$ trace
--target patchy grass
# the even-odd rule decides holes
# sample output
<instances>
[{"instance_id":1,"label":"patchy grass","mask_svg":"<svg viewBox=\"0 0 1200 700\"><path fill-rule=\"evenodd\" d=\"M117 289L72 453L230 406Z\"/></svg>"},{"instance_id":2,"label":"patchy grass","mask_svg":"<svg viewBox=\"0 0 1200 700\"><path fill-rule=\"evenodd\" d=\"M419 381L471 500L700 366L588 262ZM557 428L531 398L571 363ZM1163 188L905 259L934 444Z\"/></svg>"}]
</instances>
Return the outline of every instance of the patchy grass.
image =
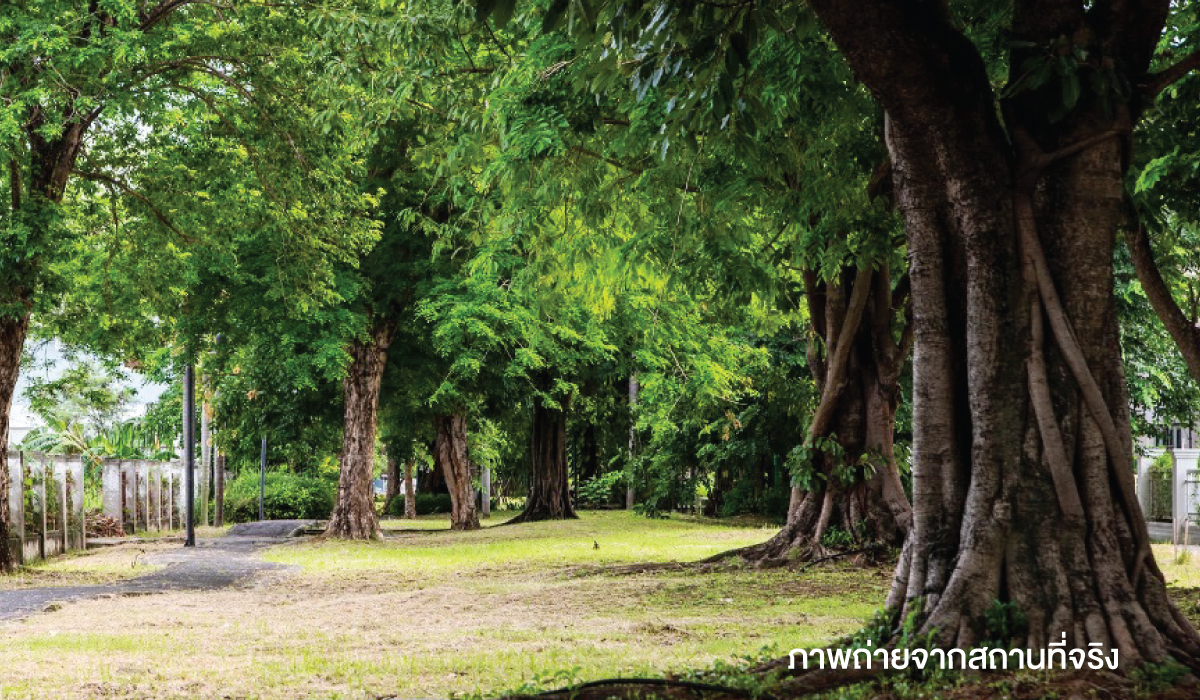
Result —
<instances>
[{"instance_id":1,"label":"patchy grass","mask_svg":"<svg viewBox=\"0 0 1200 700\"><path fill-rule=\"evenodd\" d=\"M319 540L278 547L265 553L268 560L297 566L296 571L267 574L245 589L86 601L18 623L0 623L0 697L175 697L320 698L428 697L497 692L528 684L556 687L574 681L622 675L656 675L736 660L742 655L821 643L856 629L882 601L890 573L881 569L819 568L808 572L736 570L707 574L673 570L622 576L597 572L597 565L694 559L768 538L774 530L756 525L728 527L697 519L648 520L625 512L584 513L579 521L496 527L473 533L398 532L382 542L352 543ZM444 519L418 519L432 528L445 526Z\"/></svg>"},{"instance_id":2,"label":"patchy grass","mask_svg":"<svg viewBox=\"0 0 1200 700\"><path fill-rule=\"evenodd\" d=\"M152 554L173 549L178 545L155 543L130 544L85 551L75 551L22 567L16 574L9 576L0 576L0 591L57 586L75 586L111 583L146 574L162 567L149 565L146 560Z\"/></svg>"}]
</instances>

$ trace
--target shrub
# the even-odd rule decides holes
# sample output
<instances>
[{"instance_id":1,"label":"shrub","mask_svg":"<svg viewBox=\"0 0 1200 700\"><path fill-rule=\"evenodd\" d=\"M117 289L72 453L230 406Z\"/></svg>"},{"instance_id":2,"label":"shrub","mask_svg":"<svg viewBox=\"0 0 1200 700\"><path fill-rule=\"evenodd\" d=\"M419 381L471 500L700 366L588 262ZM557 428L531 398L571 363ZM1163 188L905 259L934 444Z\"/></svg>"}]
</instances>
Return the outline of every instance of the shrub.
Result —
<instances>
[{"instance_id":1,"label":"shrub","mask_svg":"<svg viewBox=\"0 0 1200 700\"><path fill-rule=\"evenodd\" d=\"M605 474L592 478L580 486L578 490L578 500L580 506L593 508L612 504L619 501L618 486L624 483L624 474L620 471L612 471Z\"/></svg>"},{"instance_id":2,"label":"shrub","mask_svg":"<svg viewBox=\"0 0 1200 700\"><path fill-rule=\"evenodd\" d=\"M417 515L426 515L442 513L450 513L452 509L452 502L449 494L439 494L417 493L415 505ZM397 495L388 506L386 514L397 517L404 517L405 501L403 495Z\"/></svg>"},{"instance_id":3,"label":"shrub","mask_svg":"<svg viewBox=\"0 0 1200 700\"><path fill-rule=\"evenodd\" d=\"M335 506L336 483L325 478L306 476L284 471L271 471L266 474L264 497L264 514L267 519L327 519ZM232 523L253 521L258 519L259 472L247 469L225 487L225 518Z\"/></svg>"}]
</instances>

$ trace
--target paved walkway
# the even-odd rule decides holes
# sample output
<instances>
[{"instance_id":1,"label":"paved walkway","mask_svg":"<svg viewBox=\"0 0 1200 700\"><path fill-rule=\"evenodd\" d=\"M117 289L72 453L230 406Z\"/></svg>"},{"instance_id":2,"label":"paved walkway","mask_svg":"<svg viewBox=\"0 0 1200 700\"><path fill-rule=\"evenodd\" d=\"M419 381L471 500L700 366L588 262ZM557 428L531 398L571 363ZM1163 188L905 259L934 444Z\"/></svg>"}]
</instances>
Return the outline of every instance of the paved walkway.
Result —
<instances>
[{"instance_id":1,"label":"paved walkway","mask_svg":"<svg viewBox=\"0 0 1200 700\"><path fill-rule=\"evenodd\" d=\"M110 584L69 587L49 587L0 592L0 621L21 618L43 611L52 604L109 596L141 595L182 590L214 590L235 585L262 571L288 569L285 565L263 562L258 553L264 548L287 541L311 525L313 521L266 521L235 526L223 537L198 541L196 548L184 548L146 558L149 564L166 565L163 569L137 578Z\"/></svg>"},{"instance_id":2,"label":"paved walkway","mask_svg":"<svg viewBox=\"0 0 1200 700\"><path fill-rule=\"evenodd\" d=\"M1173 538L1171 522L1162 522L1152 521L1147 523L1150 538L1152 542L1162 542L1171 543ZM1200 527L1194 523L1189 528L1189 545L1200 545Z\"/></svg>"}]
</instances>

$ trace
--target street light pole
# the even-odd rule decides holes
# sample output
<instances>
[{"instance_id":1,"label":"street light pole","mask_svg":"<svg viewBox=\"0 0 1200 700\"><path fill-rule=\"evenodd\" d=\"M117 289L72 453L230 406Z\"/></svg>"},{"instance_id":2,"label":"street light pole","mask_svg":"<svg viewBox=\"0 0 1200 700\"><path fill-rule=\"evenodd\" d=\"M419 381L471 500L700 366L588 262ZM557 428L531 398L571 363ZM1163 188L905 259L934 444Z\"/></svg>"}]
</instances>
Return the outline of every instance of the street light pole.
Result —
<instances>
[{"instance_id":1,"label":"street light pole","mask_svg":"<svg viewBox=\"0 0 1200 700\"><path fill-rule=\"evenodd\" d=\"M184 402L183 433L184 466L185 472L185 522L186 532L185 547L195 547L194 512L195 485L194 480L194 366L189 363L184 370L183 404Z\"/></svg>"}]
</instances>

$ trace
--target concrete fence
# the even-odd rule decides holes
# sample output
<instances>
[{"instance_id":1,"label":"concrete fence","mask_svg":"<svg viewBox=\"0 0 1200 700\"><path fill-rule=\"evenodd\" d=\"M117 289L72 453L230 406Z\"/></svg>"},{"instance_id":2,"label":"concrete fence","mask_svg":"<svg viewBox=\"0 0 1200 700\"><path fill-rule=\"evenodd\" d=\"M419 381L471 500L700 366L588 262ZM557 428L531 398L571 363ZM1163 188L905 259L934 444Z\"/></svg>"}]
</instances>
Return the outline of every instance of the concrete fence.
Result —
<instances>
[{"instance_id":1,"label":"concrete fence","mask_svg":"<svg viewBox=\"0 0 1200 700\"><path fill-rule=\"evenodd\" d=\"M5 457L5 467L8 471L9 492L3 496L9 499L10 536L7 544L15 560L21 563L42 559L73 549L83 549L86 545L86 527L84 513L84 470L81 458L28 452L9 452Z\"/></svg>"},{"instance_id":2,"label":"concrete fence","mask_svg":"<svg viewBox=\"0 0 1200 700\"><path fill-rule=\"evenodd\" d=\"M1162 448L1151 448L1138 459L1137 491L1140 506L1149 520L1169 513L1173 528L1174 538L1177 543L1181 541L1185 523L1200 524L1200 449L1173 449L1173 468L1168 472L1156 475L1150 468L1154 461L1166 451Z\"/></svg>"},{"instance_id":3,"label":"concrete fence","mask_svg":"<svg viewBox=\"0 0 1200 700\"><path fill-rule=\"evenodd\" d=\"M10 539L7 544L18 562L25 563L43 559L69 550L86 548L86 521L84 507L84 465L81 456L52 455L33 452L8 452L5 461L9 476ZM101 461L102 513L121 523L125 534L182 528L185 510L182 497L184 469L178 460L171 461L106 459Z\"/></svg>"},{"instance_id":4,"label":"concrete fence","mask_svg":"<svg viewBox=\"0 0 1200 700\"><path fill-rule=\"evenodd\" d=\"M177 461L129 460L106 459L101 462L103 514L118 520L127 534L143 531L176 529L182 527L184 511L182 482L185 468Z\"/></svg>"}]
</instances>

